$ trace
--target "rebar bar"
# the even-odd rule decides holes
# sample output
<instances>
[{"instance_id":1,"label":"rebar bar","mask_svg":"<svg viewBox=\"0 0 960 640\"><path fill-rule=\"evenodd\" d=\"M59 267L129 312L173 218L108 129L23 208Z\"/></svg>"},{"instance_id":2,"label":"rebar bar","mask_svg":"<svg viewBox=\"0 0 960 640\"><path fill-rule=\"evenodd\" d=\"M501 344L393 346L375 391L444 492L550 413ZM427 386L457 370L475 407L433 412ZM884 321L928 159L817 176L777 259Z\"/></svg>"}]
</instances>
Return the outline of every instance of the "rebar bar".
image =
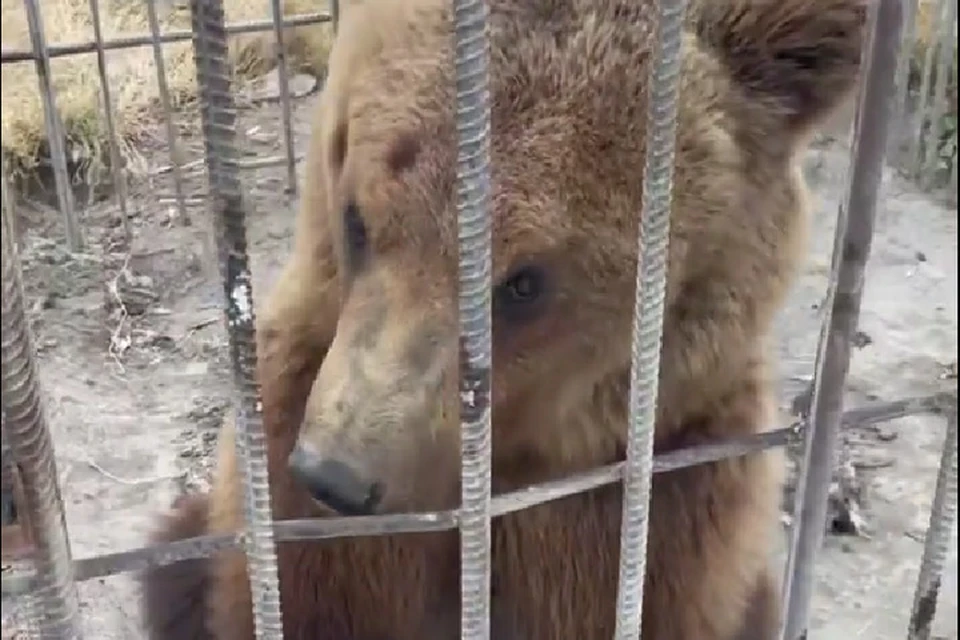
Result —
<instances>
[{"instance_id":1,"label":"rebar bar","mask_svg":"<svg viewBox=\"0 0 960 640\"><path fill-rule=\"evenodd\" d=\"M21 240L19 226L16 219L16 213L13 207L13 193L8 178L6 168L7 167L6 158L2 146L0 146L0 204L5 212L3 219L3 223L2 232L10 235L15 247L19 249L21 245Z\"/></svg>"},{"instance_id":2,"label":"rebar bar","mask_svg":"<svg viewBox=\"0 0 960 640\"><path fill-rule=\"evenodd\" d=\"M104 122L106 129L112 181L113 187L116 191L126 246L130 247L133 239L127 204L126 182L123 172L122 163L114 120L112 96L106 64L106 58L103 44L102 25L99 0L89 0L91 18L96 46L97 63L103 100Z\"/></svg>"},{"instance_id":3,"label":"rebar bar","mask_svg":"<svg viewBox=\"0 0 960 640\"><path fill-rule=\"evenodd\" d=\"M211 202L221 275L224 286L225 315L235 382L238 392L237 449L244 475L246 529L245 542L252 599L256 639L282 639L283 633L265 441L262 421L259 388L256 376L255 323L251 275L247 250L244 198L236 162L238 157L235 126L236 110L231 90L231 79L222 0L191 0L190 6L194 35L194 55L201 105L201 115Z\"/></svg>"},{"instance_id":4,"label":"rebar bar","mask_svg":"<svg viewBox=\"0 0 960 640\"><path fill-rule=\"evenodd\" d=\"M490 125L488 75L489 44L486 37L487 9L485 0L453 0L455 59L457 154L457 208L459 248L460 399L462 472L460 531L461 551L461 637L470 640L488 640L490 632L491 482L491 346L492 330L491 307L491 244L489 146Z\"/></svg>"},{"instance_id":5,"label":"rebar bar","mask_svg":"<svg viewBox=\"0 0 960 640\"><path fill-rule=\"evenodd\" d=\"M393 514L367 517L294 519L274 521L274 539L279 542L316 540L333 538L451 530L459 527L459 517L456 510L412 514ZM174 542L114 552L75 560L75 580L79 582L121 573L168 565L184 560L208 557L216 552L244 545L245 535L207 535ZM655 474L741 456L799 442L805 422L797 422L787 427L674 450L654 457L653 470ZM491 516L496 517L622 481L624 463L621 462L495 496L491 500ZM845 411L842 422L844 426L864 426L933 411L943 403L943 394L935 394L889 402L874 403ZM33 591L31 578L5 575L2 580L3 597L18 596Z\"/></svg>"},{"instance_id":6,"label":"rebar bar","mask_svg":"<svg viewBox=\"0 0 960 640\"><path fill-rule=\"evenodd\" d=\"M656 415L663 324L674 166L677 112L682 58L682 36L687 4L686 0L660 0L654 43L655 53L650 62L646 133L646 154L643 178L643 198L638 237L638 260L632 338L631 382L629 396L629 425L624 481L615 639L620 640L637 640L641 632L648 530L648 521L653 465L653 439Z\"/></svg>"},{"instance_id":7,"label":"rebar bar","mask_svg":"<svg viewBox=\"0 0 960 640\"><path fill-rule=\"evenodd\" d=\"M923 118L929 120L925 138L924 156L920 161L920 187L933 187L942 170L941 141L945 128L945 117L948 101L948 85L952 69L953 52L948 45L954 35L957 13L957 0L940 0L937 7L937 16L936 41L929 43L929 47L937 51L937 61L933 70L933 82L932 93L929 97L929 114Z\"/></svg>"},{"instance_id":8,"label":"rebar bar","mask_svg":"<svg viewBox=\"0 0 960 640\"><path fill-rule=\"evenodd\" d=\"M20 542L29 546L22 551L30 555L29 545L33 544L30 525L22 512L23 493L19 470L16 465L6 437L6 412L1 412L0 417L0 440L2 441L4 500L11 499L13 504L4 504L4 519L11 515L16 519L14 525L21 529ZM7 592L3 593L3 621L17 628L17 639L32 640L40 635L37 625L40 616L36 606L37 593L31 588L28 592L16 593L13 600ZM22 557L20 549L4 549L4 578L12 577L16 579L27 577L31 578L30 587L36 586L32 579L36 572L31 557ZM4 216L4 233L9 218ZM8 507L14 510L13 514L7 512ZM5 521L4 526L10 526Z\"/></svg>"},{"instance_id":9,"label":"rebar bar","mask_svg":"<svg viewBox=\"0 0 960 640\"><path fill-rule=\"evenodd\" d=\"M949 551L957 515L958 427L956 397L945 413L947 428L940 461L937 480L911 614L908 632L908 640L930 640L932 628L935 617L943 570Z\"/></svg>"},{"instance_id":10,"label":"rebar bar","mask_svg":"<svg viewBox=\"0 0 960 640\"><path fill-rule=\"evenodd\" d=\"M895 83L897 87L897 94L895 100L895 117L906 120L910 107L909 103L912 55L909 55L916 43L915 29L918 10L918 0L902 0L904 15L904 25L901 46L902 54L899 59L896 74ZM901 161L903 155L902 140L898 134L891 137L887 155Z\"/></svg>"},{"instance_id":11,"label":"rebar bar","mask_svg":"<svg viewBox=\"0 0 960 640\"><path fill-rule=\"evenodd\" d=\"M156 40L152 34L139 34L141 35L123 36L103 41L104 51L112 51L151 46ZM86 53L94 53L97 49L97 42L93 40L76 43L49 45L46 50L50 59ZM300 27L331 22L333 17L328 13L320 12L314 12L285 17L280 21L284 28ZM275 27L272 19L266 20L239 21L225 25L226 32L230 35L271 31ZM0 54L0 63L4 64L36 60L37 55L32 51L13 49L1 49ZM192 30L178 29L159 34L159 42L166 44L193 40Z\"/></svg>"},{"instance_id":12,"label":"rebar bar","mask_svg":"<svg viewBox=\"0 0 960 640\"><path fill-rule=\"evenodd\" d=\"M864 273L871 251L877 203L881 186L891 115L894 109L895 75L900 47L903 18L901 0L879 0L870 8L869 35L866 41L851 160L851 173L837 228L838 239L835 244L840 254L830 288L825 322L828 327L818 351L811 412L812 420L806 434L803 460L795 500L794 527L791 534L783 596L786 610L781 636L783 640L805 639L814 582L815 562L824 534L829 492L843 412L844 386L850 362L852 341L857 327L865 278Z\"/></svg>"},{"instance_id":13,"label":"rebar bar","mask_svg":"<svg viewBox=\"0 0 960 640\"><path fill-rule=\"evenodd\" d=\"M954 204L957 204L958 188L959 184L958 183L958 161L960 161L960 153L955 152L951 160L951 170L949 182L948 193L952 195Z\"/></svg>"},{"instance_id":14,"label":"rebar bar","mask_svg":"<svg viewBox=\"0 0 960 640\"><path fill-rule=\"evenodd\" d=\"M50 60L45 38L45 33L38 0L24 0L29 32L44 114L44 119L51 164L53 171L58 206L64 222L65 234L70 251L77 252L83 248L84 240L70 184L64 133L61 119L57 107L56 98L51 76Z\"/></svg>"},{"instance_id":15,"label":"rebar bar","mask_svg":"<svg viewBox=\"0 0 960 640\"><path fill-rule=\"evenodd\" d=\"M907 175L914 179L919 178L923 159L922 146L925 136L926 112L929 100L931 84L935 70L935 47L927 46L924 52L924 57L917 97L917 103L914 110L911 124L913 133L910 138L906 167ZM922 4L918 1L917 12L922 11ZM917 33L917 42L921 34ZM940 4L944 0L938 0Z\"/></svg>"},{"instance_id":16,"label":"rebar bar","mask_svg":"<svg viewBox=\"0 0 960 640\"><path fill-rule=\"evenodd\" d=\"M274 44L280 103L281 101L283 137L287 175L287 189L289 193L296 193L297 187L296 154L293 137L293 131L291 105L288 76L288 65L286 51L284 28L282 24L283 14L281 0L271 0L271 7L275 39Z\"/></svg>"},{"instance_id":17,"label":"rebar bar","mask_svg":"<svg viewBox=\"0 0 960 640\"><path fill-rule=\"evenodd\" d=\"M73 565L52 442L40 394L32 337L29 332L20 272L19 256L9 233L2 234L2 325L0 329L0 358L2 385L0 396L4 418L4 435L21 474L24 519L31 523L34 546L36 596L40 617L37 627L42 638L67 639L80 638L79 601L73 577ZM7 216L12 214L5 206L2 210L4 232L8 229Z\"/></svg>"},{"instance_id":18,"label":"rebar bar","mask_svg":"<svg viewBox=\"0 0 960 640\"><path fill-rule=\"evenodd\" d=\"M157 76L157 85L160 101L164 115L164 121L171 162L177 208L181 223L189 224L190 218L186 208L182 167L182 163L169 88L166 76L166 68L161 41L161 35L155 0L146 0L147 14L155 69Z\"/></svg>"}]
</instances>

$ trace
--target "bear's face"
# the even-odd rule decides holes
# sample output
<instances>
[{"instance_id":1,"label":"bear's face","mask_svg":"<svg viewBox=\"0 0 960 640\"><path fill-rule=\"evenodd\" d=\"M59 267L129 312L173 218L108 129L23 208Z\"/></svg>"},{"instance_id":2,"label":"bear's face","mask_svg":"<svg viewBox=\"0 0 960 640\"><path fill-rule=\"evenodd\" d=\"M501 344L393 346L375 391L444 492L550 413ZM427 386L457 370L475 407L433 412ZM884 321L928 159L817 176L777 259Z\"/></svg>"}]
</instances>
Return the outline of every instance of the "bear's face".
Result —
<instances>
[{"instance_id":1,"label":"bear's face","mask_svg":"<svg viewBox=\"0 0 960 640\"><path fill-rule=\"evenodd\" d=\"M319 500L344 513L433 507L454 500L459 457L459 364L464 355L459 341L458 290L481 286L457 281L456 136L448 11L439 0L410 0L404 3L365 2L344 15L322 101L319 140L326 192L328 222L340 266L343 296L337 331L313 388L291 467ZM599 16L586 4L575 11L556 6L570 32L559 36L542 14L503 0L492 6L491 83L492 389L495 472L508 464L515 475L536 478L543 464L567 471L613 460L622 454L637 258L637 223L642 204L651 3L623 2L622 10ZM713 294L745 301L752 333L763 333L795 261L804 212L793 160L805 134L845 96L856 75L863 17L862 7L852 0L726 0L706 4L688 21L679 109L665 341L691 341L710 308L691 310L688 298L709 308ZM691 373L674 384L691 388L714 384ZM686 371L686 362L664 363Z\"/></svg>"}]
</instances>

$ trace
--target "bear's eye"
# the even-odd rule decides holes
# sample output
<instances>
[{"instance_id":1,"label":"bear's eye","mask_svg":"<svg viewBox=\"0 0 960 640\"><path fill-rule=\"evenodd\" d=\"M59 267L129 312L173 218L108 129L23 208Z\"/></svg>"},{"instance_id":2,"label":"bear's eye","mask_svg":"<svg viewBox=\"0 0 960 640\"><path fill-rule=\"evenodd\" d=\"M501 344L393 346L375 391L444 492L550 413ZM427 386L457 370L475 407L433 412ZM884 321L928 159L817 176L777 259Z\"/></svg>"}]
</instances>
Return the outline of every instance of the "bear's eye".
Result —
<instances>
[{"instance_id":1,"label":"bear's eye","mask_svg":"<svg viewBox=\"0 0 960 640\"><path fill-rule=\"evenodd\" d=\"M494 293L494 312L500 315L506 315L509 320L523 320L529 318L529 314L535 311L539 305L535 305L545 297L547 286L547 275L541 268L533 266L526 266L518 269L509 274L497 287Z\"/></svg>"},{"instance_id":2,"label":"bear's eye","mask_svg":"<svg viewBox=\"0 0 960 640\"><path fill-rule=\"evenodd\" d=\"M351 201L344 209L344 231L347 260L353 267L357 267L362 262L367 250L367 230L356 203Z\"/></svg>"}]
</instances>

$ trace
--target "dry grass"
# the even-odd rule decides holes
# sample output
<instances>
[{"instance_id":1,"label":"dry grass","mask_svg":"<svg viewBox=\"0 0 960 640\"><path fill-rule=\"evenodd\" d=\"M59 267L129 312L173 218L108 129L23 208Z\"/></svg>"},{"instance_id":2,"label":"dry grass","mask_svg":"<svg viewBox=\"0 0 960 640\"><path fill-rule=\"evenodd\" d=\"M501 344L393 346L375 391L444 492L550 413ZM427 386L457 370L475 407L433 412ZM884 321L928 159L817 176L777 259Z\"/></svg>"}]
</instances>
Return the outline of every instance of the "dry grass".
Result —
<instances>
[{"instance_id":1,"label":"dry grass","mask_svg":"<svg viewBox=\"0 0 960 640\"><path fill-rule=\"evenodd\" d=\"M145 169L139 151L150 144L162 116L151 47L107 52L107 64L117 131L124 163L134 175ZM106 138L100 82L94 53L53 59L51 68L60 116L66 132L72 165L96 170L106 165ZM0 90L2 109L2 142L8 171L17 179L33 173L48 151L42 104L33 62L2 65ZM48 43L79 43L94 39L88 0L39 0ZM333 34L329 24L288 30L286 35L287 53L292 67L322 73ZM239 35L231 40L231 55L240 80L256 76L273 67L273 32ZM190 42L164 45L168 85L175 108L189 107L195 96L195 79ZM100 0L103 35L108 39L123 35L148 34L145 0ZM0 27L4 49L31 49L23 0L0 0ZM911 80L917 80L926 50L936 38L935 0L917 0L919 4L911 68ZM270 18L270 0L225 0L228 22ZM185 0L156 0L161 11L161 30L189 28L189 16ZM281 0L285 15L309 13L327 8L326 4L308 0Z\"/></svg>"},{"instance_id":2,"label":"dry grass","mask_svg":"<svg viewBox=\"0 0 960 640\"><path fill-rule=\"evenodd\" d=\"M136 174L142 167L138 150L157 129L162 114L158 104L159 94L152 47L107 52L107 70L121 152L128 169ZM72 161L89 165L105 165L107 156L101 87L95 53L57 58L51 61L52 79ZM8 171L19 179L36 169L47 149L43 111L34 62L3 64L0 88L2 111L2 144ZM93 31L89 0L39 0L48 45L93 41ZM286 46L291 68L321 72L333 37L330 23L287 30ZM233 36L230 45L232 60L239 79L256 77L273 67L273 31ZM196 88L191 43L164 44L167 83L175 109L187 106L194 100ZM104 39L149 33L145 0L99 0ZM31 49L23 0L0 0L3 49ZM228 22L270 19L270 0L224 0ZM162 31L189 28L189 11L184 0L158 0ZM282 0L284 15L304 14L325 10L327 5L310 0Z\"/></svg>"},{"instance_id":3,"label":"dry grass","mask_svg":"<svg viewBox=\"0 0 960 640\"><path fill-rule=\"evenodd\" d=\"M915 77L916 82L919 82L919 76L923 73L924 61L928 50L932 47L936 46L940 37L941 20L937 14L939 8L937 0L917 0L918 4L915 19L913 44L911 52L911 72Z\"/></svg>"}]
</instances>

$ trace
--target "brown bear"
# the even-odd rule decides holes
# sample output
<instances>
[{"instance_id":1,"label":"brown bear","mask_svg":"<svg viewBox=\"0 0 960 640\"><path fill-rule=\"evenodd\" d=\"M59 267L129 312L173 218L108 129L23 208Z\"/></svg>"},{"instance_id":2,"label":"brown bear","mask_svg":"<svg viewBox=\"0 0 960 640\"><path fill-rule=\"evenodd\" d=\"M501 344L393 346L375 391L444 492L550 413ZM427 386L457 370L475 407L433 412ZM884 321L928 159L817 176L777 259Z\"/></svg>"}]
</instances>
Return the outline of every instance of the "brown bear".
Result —
<instances>
[{"instance_id":1,"label":"brown bear","mask_svg":"<svg viewBox=\"0 0 960 640\"><path fill-rule=\"evenodd\" d=\"M459 462L455 91L450 0L361 0L344 11L316 118L293 254L259 319L259 368L275 518L447 508L457 502ZM493 267L493 491L507 491L621 460L625 449L630 349L655 0L489 0ZM699 0L691 6L684 33L666 309L655 447L659 453L774 426L774 384L768 350L771 325L804 255L808 204L799 162L809 136L846 99L856 82L866 21L866 0ZM769 551L778 527L781 461L770 451L657 475L653 483L643 627L643 640L769 640L776 635L780 611ZM278 548L285 637L339 640L446 640L459 637L457 535L442 533L283 543ZM602 639L614 634L622 490L611 486L498 518L493 522L493 639L498 640ZM145 610L151 638L253 638L245 558L235 552L151 571L145 577ZM244 519L230 423L224 426L215 483L209 495L186 497L154 539L238 530Z\"/></svg>"}]
</instances>

